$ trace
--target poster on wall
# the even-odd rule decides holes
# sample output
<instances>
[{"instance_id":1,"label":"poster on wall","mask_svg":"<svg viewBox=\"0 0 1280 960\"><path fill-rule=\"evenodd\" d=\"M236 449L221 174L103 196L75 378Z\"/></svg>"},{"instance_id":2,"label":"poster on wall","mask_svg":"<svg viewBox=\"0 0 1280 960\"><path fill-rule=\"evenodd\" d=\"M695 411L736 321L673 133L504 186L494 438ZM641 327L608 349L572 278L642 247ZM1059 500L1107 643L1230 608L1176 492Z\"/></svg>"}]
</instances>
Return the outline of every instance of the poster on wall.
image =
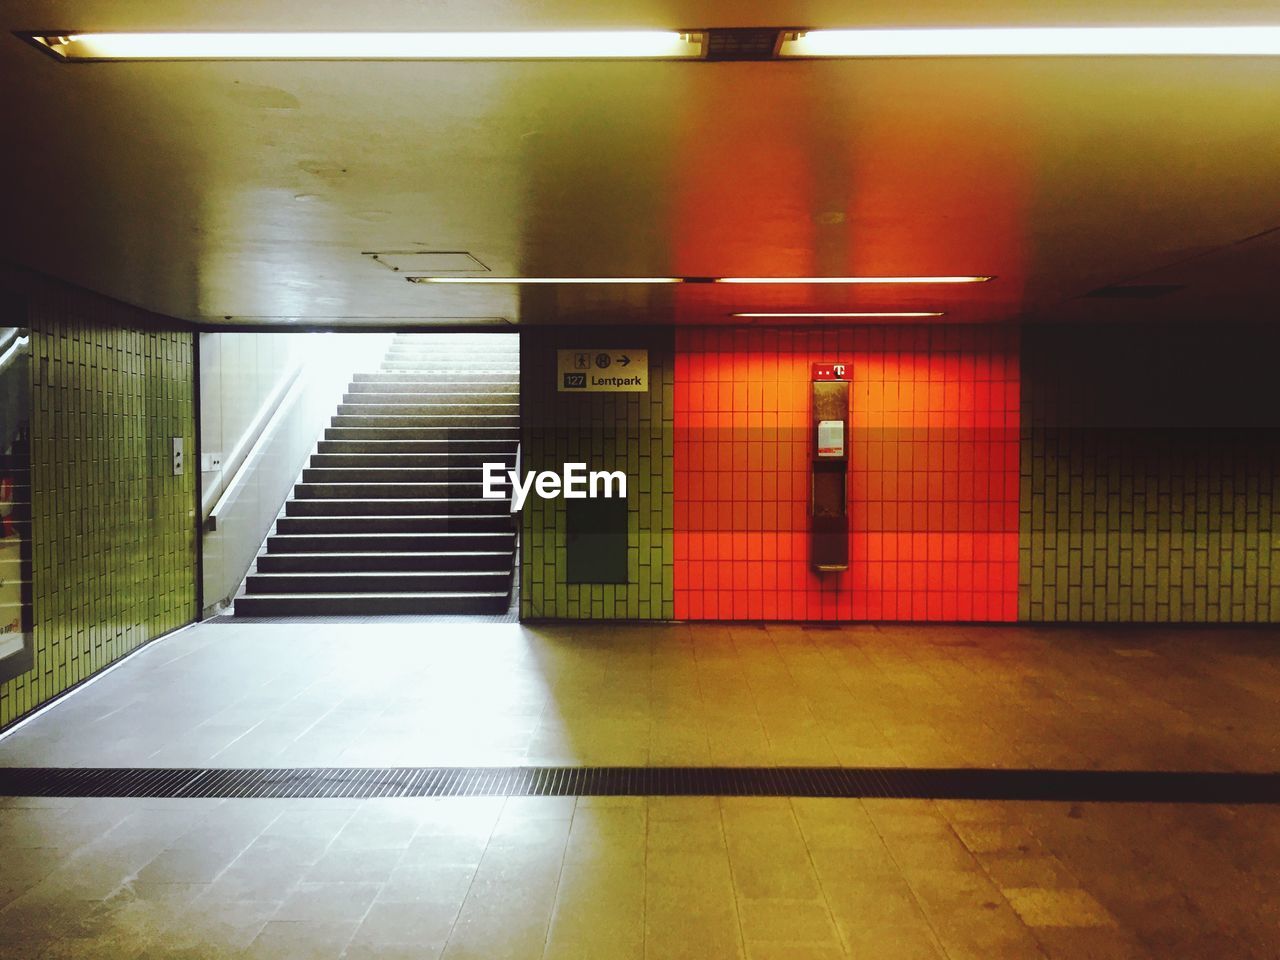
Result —
<instances>
[{"instance_id":1,"label":"poster on wall","mask_svg":"<svg viewBox=\"0 0 1280 960\"><path fill-rule=\"evenodd\" d=\"M0 681L30 667L31 647L31 499L29 438L30 378L29 369L30 337L26 327L0 326Z\"/></svg>"}]
</instances>

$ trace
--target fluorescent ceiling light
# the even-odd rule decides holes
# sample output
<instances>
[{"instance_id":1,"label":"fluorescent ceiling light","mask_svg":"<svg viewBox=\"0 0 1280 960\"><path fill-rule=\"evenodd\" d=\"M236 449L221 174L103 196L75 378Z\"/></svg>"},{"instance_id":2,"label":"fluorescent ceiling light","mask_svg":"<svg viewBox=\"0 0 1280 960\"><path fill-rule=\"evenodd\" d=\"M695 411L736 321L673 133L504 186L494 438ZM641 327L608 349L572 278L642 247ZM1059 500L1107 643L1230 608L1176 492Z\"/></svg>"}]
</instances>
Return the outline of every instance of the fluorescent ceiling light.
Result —
<instances>
[{"instance_id":1,"label":"fluorescent ceiling light","mask_svg":"<svg viewBox=\"0 0 1280 960\"><path fill-rule=\"evenodd\" d=\"M757 313L734 313L730 315L739 318L934 318L944 316L943 312L784 312L761 312Z\"/></svg>"},{"instance_id":2,"label":"fluorescent ceiling light","mask_svg":"<svg viewBox=\"0 0 1280 960\"><path fill-rule=\"evenodd\" d=\"M571 277L564 278L526 277L453 276L413 276L405 278L414 283L433 284L507 284L511 285L542 284L671 284L684 282L682 278L662 277Z\"/></svg>"},{"instance_id":3,"label":"fluorescent ceiling light","mask_svg":"<svg viewBox=\"0 0 1280 960\"><path fill-rule=\"evenodd\" d=\"M779 57L883 58L888 57L1110 56L1280 56L1280 26L1163 26L1145 27L956 28L952 29L868 29L799 31L786 35L779 49Z\"/></svg>"},{"instance_id":4,"label":"fluorescent ceiling light","mask_svg":"<svg viewBox=\"0 0 1280 960\"><path fill-rule=\"evenodd\" d=\"M18 34L64 61L154 60L472 60L543 59L733 59L707 40L733 30L654 31L414 32L137 32L103 33L47 32ZM821 29L769 28L780 36L777 58L999 57L1004 56L1280 56L1280 25L1255 26L1202 26L889 29Z\"/></svg>"},{"instance_id":5,"label":"fluorescent ceiling light","mask_svg":"<svg viewBox=\"0 0 1280 960\"><path fill-rule=\"evenodd\" d=\"M414 283L433 284L644 284L720 283L739 284L949 284L985 282L994 278L987 276L880 277L730 277L722 278L688 277L506 277L485 276L408 276L407 280Z\"/></svg>"},{"instance_id":6,"label":"fluorescent ceiling light","mask_svg":"<svg viewBox=\"0 0 1280 960\"><path fill-rule=\"evenodd\" d=\"M29 39L63 59L73 61L118 60L287 60L478 60L503 59L645 59L694 58L703 56L704 35L666 31L558 31L554 32L188 32L27 34Z\"/></svg>"},{"instance_id":7,"label":"fluorescent ceiling light","mask_svg":"<svg viewBox=\"0 0 1280 960\"><path fill-rule=\"evenodd\" d=\"M987 282L994 278L987 276L931 276L909 277L731 277L719 278L715 282L737 284L951 284Z\"/></svg>"}]
</instances>

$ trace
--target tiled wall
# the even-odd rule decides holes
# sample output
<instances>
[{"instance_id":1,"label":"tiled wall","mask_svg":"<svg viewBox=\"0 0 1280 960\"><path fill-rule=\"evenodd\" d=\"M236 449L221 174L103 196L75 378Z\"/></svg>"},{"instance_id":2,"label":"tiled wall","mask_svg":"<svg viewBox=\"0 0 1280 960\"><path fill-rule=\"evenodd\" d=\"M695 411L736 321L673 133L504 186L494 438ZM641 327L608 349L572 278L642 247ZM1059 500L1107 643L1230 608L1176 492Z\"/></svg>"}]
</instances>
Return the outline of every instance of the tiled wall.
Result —
<instances>
[{"instance_id":1,"label":"tiled wall","mask_svg":"<svg viewBox=\"0 0 1280 960\"><path fill-rule=\"evenodd\" d=\"M1280 574L1272 571L1280 552L1280 405L1277 401L1275 365L1280 354L1280 333L1274 327L1233 325L1219 322L1192 326L1029 327L1024 331L1020 618L1033 621L1101 621L1280 622Z\"/></svg>"},{"instance_id":2,"label":"tiled wall","mask_svg":"<svg viewBox=\"0 0 1280 960\"><path fill-rule=\"evenodd\" d=\"M171 476L171 437L184 436L188 456L195 456L192 333L157 329L157 318L101 297L13 272L0 273L0 283L18 287L25 296L32 333L33 385L32 421L35 669L0 685L0 726L6 725L154 637L191 621L195 614L195 470Z\"/></svg>"},{"instance_id":3,"label":"tiled wall","mask_svg":"<svg viewBox=\"0 0 1280 960\"><path fill-rule=\"evenodd\" d=\"M1013 620L1017 612L1019 375L1017 330L1007 328L919 326L823 329L684 329L676 331L675 396L675 616L693 619L931 620ZM810 366L824 360L851 364L850 570L841 574L816 574L809 568L808 523Z\"/></svg>"},{"instance_id":4,"label":"tiled wall","mask_svg":"<svg viewBox=\"0 0 1280 960\"><path fill-rule=\"evenodd\" d=\"M629 480L628 577L627 584L571 584L566 579L565 500L529 497L523 508L522 535L521 617L526 618L607 619L668 619L673 617L671 432L673 381L671 330L647 328L592 328L527 329L521 336L522 450L524 470L561 470L565 462L585 462L589 469L624 470ZM556 350L562 348L648 348L650 389L647 393L567 394L556 391Z\"/></svg>"}]
</instances>

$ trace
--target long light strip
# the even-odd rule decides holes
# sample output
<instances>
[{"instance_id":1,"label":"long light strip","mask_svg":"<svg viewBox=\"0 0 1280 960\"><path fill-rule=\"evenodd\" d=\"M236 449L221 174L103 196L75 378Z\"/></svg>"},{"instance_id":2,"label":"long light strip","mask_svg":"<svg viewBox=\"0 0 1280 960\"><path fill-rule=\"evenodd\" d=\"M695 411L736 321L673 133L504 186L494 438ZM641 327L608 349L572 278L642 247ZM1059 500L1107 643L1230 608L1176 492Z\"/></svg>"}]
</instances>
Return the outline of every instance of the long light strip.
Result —
<instances>
[{"instance_id":1,"label":"long light strip","mask_svg":"<svg viewBox=\"0 0 1280 960\"><path fill-rule=\"evenodd\" d=\"M684 282L683 278L663 277L568 277L564 278L534 277L451 276L412 276L405 278L413 283L434 284L608 284L675 284Z\"/></svg>"},{"instance_id":2,"label":"long light strip","mask_svg":"<svg viewBox=\"0 0 1280 960\"><path fill-rule=\"evenodd\" d=\"M706 54L707 34L701 31L498 31L492 32L155 32L21 34L61 59L72 61L149 60L490 60L513 59L700 59ZM1124 56L1280 56L1280 25L1249 26L1002 27L990 28L783 30L778 58L1007 57Z\"/></svg>"},{"instance_id":3,"label":"long light strip","mask_svg":"<svg viewBox=\"0 0 1280 960\"><path fill-rule=\"evenodd\" d=\"M778 53L781 58L993 57L1121 56L1280 56L1280 26L1166 26L1162 27L1086 27L810 30L783 40Z\"/></svg>"},{"instance_id":4,"label":"long light strip","mask_svg":"<svg viewBox=\"0 0 1280 960\"><path fill-rule=\"evenodd\" d=\"M986 282L994 278L988 276L855 277L731 277L723 278L667 277L506 277L484 276L411 276L404 278L413 283L432 284L683 284L719 283L740 284L950 284Z\"/></svg>"},{"instance_id":5,"label":"long light strip","mask_svg":"<svg viewBox=\"0 0 1280 960\"><path fill-rule=\"evenodd\" d=\"M730 314L736 318L874 318L935 318L944 316L944 312L758 312L742 312Z\"/></svg>"},{"instance_id":6,"label":"long light strip","mask_svg":"<svg viewBox=\"0 0 1280 960\"><path fill-rule=\"evenodd\" d=\"M949 284L978 283L990 281L994 277L988 276L908 276L898 277L853 276L849 277L732 277L718 278L715 282L733 284Z\"/></svg>"},{"instance_id":7,"label":"long light strip","mask_svg":"<svg viewBox=\"0 0 1280 960\"><path fill-rule=\"evenodd\" d=\"M666 31L557 31L551 32L349 32L84 33L32 35L31 39L67 61L123 60L467 60L512 59L649 59L694 58L703 56L703 35Z\"/></svg>"}]
</instances>

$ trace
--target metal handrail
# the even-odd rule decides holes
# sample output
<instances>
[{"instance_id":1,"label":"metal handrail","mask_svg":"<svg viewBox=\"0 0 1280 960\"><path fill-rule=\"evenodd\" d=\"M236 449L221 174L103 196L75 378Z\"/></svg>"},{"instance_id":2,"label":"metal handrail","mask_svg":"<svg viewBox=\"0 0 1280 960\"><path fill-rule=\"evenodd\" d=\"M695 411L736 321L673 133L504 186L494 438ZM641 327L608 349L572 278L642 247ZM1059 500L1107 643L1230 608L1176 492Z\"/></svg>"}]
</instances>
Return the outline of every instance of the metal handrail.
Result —
<instances>
[{"instance_id":1,"label":"metal handrail","mask_svg":"<svg viewBox=\"0 0 1280 960\"><path fill-rule=\"evenodd\" d=\"M249 464L255 463L260 450L270 439L273 425L288 407L287 400L294 393L305 365L299 363L282 383L274 397L263 407L250 430L246 431L246 436L256 433L253 444L237 466L205 521L205 530L210 531L217 529L217 519L223 509L233 498L248 473Z\"/></svg>"}]
</instances>

